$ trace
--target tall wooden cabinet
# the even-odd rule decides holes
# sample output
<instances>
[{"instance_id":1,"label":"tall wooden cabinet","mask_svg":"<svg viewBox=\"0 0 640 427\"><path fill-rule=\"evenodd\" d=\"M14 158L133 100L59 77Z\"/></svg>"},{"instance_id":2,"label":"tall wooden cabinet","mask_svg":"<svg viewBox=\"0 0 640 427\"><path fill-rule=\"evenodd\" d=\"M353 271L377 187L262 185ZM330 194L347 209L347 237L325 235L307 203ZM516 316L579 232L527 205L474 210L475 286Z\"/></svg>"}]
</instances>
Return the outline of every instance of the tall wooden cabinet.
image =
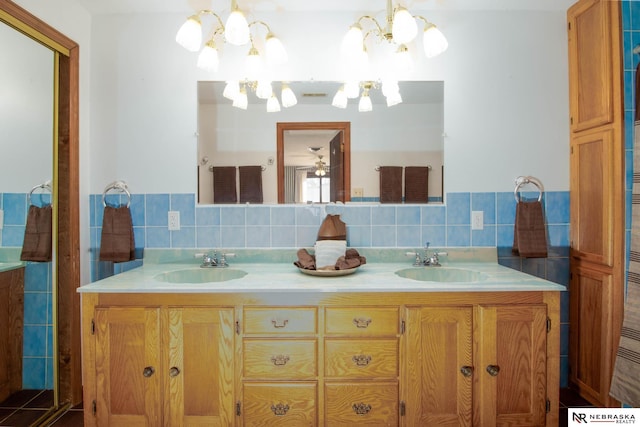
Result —
<instances>
[{"instance_id":1,"label":"tall wooden cabinet","mask_svg":"<svg viewBox=\"0 0 640 427\"><path fill-rule=\"evenodd\" d=\"M0 401L3 401L14 392L22 389L22 359L24 308L24 268L0 272L0 340L4 347L0 354Z\"/></svg>"},{"instance_id":2,"label":"tall wooden cabinet","mask_svg":"<svg viewBox=\"0 0 640 427\"><path fill-rule=\"evenodd\" d=\"M570 140L571 258L570 310L570 381L586 399L599 406L610 406L618 404L608 395L622 319L624 287L624 201L623 86L622 81L620 3L606 0L580 0L570 8L567 15L569 43L569 74L571 129Z\"/></svg>"}]
</instances>

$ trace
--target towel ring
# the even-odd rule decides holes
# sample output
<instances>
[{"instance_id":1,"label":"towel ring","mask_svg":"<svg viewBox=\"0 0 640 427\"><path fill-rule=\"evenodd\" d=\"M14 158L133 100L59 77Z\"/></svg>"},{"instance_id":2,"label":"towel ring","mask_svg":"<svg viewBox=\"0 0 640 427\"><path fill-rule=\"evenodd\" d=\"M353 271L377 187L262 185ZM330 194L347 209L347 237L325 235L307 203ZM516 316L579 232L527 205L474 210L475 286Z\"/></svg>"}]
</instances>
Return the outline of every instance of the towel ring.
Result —
<instances>
[{"instance_id":1,"label":"towel ring","mask_svg":"<svg viewBox=\"0 0 640 427\"><path fill-rule=\"evenodd\" d=\"M32 196L35 191L39 189L46 190L50 192L48 193L53 193L50 180L45 182L45 183L40 184L33 187L28 194L28 201L30 206L32 203ZM50 203L47 205L42 204L44 205L42 206L47 206L52 204Z\"/></svg>"},{"instance_id":2,"label":"towel ring","mask_svg":"<svg viewBox=\"0 0 640 427\"><path fill-rule=\"evenodd\" d=\"M128 189L127 184L123 181L114 181L105 187L102 197L103 206L106 207L107 205L106 200L106 196L109 191L113 190L117 190L126 194L128 199L127 202L126 207L129 207L131 202L131 195Z\"/></svg>"},{"instance_id":3,"label":"towel ring","mask_svg":"<svg viewBox=\"0 0 640 427\"><path fill-rule=\"evenodd\" d=\"M521 186L528 184L532 184L536 186L539 192L538 201L541 202L544 191L544 186L540 180L532 176L521 176L515 179L516 186L514 190L514 195L516 202L520 202L519 190Z\"/></svg>"}]
</instances>

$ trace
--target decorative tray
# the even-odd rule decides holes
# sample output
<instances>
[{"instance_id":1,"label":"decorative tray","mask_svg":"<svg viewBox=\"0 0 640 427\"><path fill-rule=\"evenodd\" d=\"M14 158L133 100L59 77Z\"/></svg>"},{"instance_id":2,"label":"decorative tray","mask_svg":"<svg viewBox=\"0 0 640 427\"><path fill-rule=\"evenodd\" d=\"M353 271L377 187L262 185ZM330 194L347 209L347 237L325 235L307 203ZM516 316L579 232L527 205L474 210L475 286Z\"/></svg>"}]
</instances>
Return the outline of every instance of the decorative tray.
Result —
<instances>
[{"instance_id":1,"label":"decorative tray","mask_svg":"<svg viewBox=\"0 0 640 427\"><path fill-rule=\"evenodd\" d=\"M298 267L299 271L304 274L321 277L333 277L349 275L355 273L359 267L349 269L337 270L313 270L300 268Z\"/></svg>"}]
</instances>

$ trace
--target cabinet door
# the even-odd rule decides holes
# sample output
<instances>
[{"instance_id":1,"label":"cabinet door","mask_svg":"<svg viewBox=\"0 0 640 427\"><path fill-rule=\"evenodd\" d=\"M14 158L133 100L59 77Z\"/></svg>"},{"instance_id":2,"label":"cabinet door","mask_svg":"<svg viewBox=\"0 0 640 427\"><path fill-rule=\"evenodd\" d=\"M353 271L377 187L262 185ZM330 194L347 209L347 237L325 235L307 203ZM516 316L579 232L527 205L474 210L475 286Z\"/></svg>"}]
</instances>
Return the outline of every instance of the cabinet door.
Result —
<instances>
[{"instance_id":1,"label":"cabinet door","mask_svg":"<svg viewBox=\"0 0 640 427\"><path fill-rule=\"evenodd\" d=\"M612 251L614 222L612 215L614 211L614 202L612 180L614 176L613 163L613 131L609 130L582 132L581 135L572 139L571 146L571 225L572 256L578 256L584 260L608 266L612 265Z\"/></svg>"},{"instance_id":2,"label":"cabinet door","mask_svg":"<svg viewBox=\"0 0 640 427\"><path fill-rule=\"evenodd\" d=\"M158 426L161 422L161 403L160 344L159 335L160 323L159 308L128 308L108 307L95 310L96 359L95 363L97 388L96 393L96 418L98 426Z\"/></svg>"},{"instance_id":3,"label":"cabinet door","mask_svg":"<svg viewBox=\"0 0 640 427\"><path fill-rule=\"evenodd\" d=\"M0 273L0 340L3 344L3 350L0 354L0 401L4 401L8 396L22 388L22 359L23 337L24 297L24 267Z\"/></svg>"},{"instance_id":4,"label":"cabinet door","mask_svg":"<svg viewBox=\"0 0 640 427\"><path fill-rule=\"evenodd\" d=\"M612 282L611 275L597 270L576 266L573 271L571 284L570 319L571 328L570 337L570 353L571 381L578 386L581 395L593 402L605 402L608 394L612 363L608 357L609 349L614 345L612 335L607 333L611 328L611 320Z\"/></svg>"},{"instance_id":5,"label":"cabinet door","mask_svg":"<svg viewBox=\"0 0 640 427\"><path fill-rule=\"evenodd\" d=\"M571 128L574 132L592 128L612 122L614 118L613 75L621 71L614 69L613 55L618 53L613 49L611 32L604 23L610 21L610 9L606 1L594 0L577 2L569 11L568 15L569 33L569 55Z\"/></svg>"},{"instance_id":6,"label":"cabinet door","mask_svg":"<svg viewBox=\"0 0 640 427\"><path fill-rule=\"evenodd\" d=\"M472 426L472 379L474 374L472 364L472 309L468 307L421 307L408 309L403 360L405 364L403 392L406 404L405 426Z\"/></svg>"},{"instance_id":7,"label":"cabinet door","mask_svg":"<svg viewBox=\"0 0 640 427\"><path fill-rule=\"evenodd\" d=\"M165 407L169 409L164 425L171 426L192 426L197 425L220 426L229 426L234 424L234 395L233 391L234 381L234 315L232 309L198 308L169 308L168 313L168 322L167 337L168 347L166 369L164 376L168 380L165 395Z\"/></svg>"},{"instance_id":8,"label":"cabinet door","mask_svg":"<svg viewBox=\"0 0 640 427\"><path fill-rule=\"evenodd\" d=\"M530 306L477 306L475 316L474 344L476 348L474 382L474 425L483 426L544 426L546 421L546 348L547 320L546 305L532 305Z\"/></svg>"}]
</instances>

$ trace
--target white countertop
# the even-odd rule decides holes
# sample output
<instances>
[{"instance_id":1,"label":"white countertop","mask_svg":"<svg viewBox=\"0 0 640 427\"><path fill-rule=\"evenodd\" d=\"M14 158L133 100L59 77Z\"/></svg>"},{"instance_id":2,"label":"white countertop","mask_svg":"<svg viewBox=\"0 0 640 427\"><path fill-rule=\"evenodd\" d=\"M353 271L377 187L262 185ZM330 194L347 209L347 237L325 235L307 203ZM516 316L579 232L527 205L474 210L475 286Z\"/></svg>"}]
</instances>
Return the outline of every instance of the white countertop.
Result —
<instances>
[{"instance_id":1,"label":"white countertop","mask_svg":"<svg viewBox=\"0 0 640 427\"><path fill-rule=\"evenodd\" d=\"M77 292L84 293L227 293L250 292L457 292L540 291L566 291L564 286L502 266L494 261L468 261L454 262L442 261L442 267L413 267L411 261L408 257L405 262L368 262L360 267L354 274L336 277L318 277L302 274L292 262L266 262L246 263L230 261L230 269L239 269L247 273L244 277L221 282L195 283L169 283L158 280L156 276L162 273L179 270L200 268L198 260L193 260L189 263L182 262L146 263L141 267L80 287ZM484 279L478 282L424 282L400 277L394 272L409 268L452 268L473 270L483 273Z\"/></svg>"}]
</instances>

